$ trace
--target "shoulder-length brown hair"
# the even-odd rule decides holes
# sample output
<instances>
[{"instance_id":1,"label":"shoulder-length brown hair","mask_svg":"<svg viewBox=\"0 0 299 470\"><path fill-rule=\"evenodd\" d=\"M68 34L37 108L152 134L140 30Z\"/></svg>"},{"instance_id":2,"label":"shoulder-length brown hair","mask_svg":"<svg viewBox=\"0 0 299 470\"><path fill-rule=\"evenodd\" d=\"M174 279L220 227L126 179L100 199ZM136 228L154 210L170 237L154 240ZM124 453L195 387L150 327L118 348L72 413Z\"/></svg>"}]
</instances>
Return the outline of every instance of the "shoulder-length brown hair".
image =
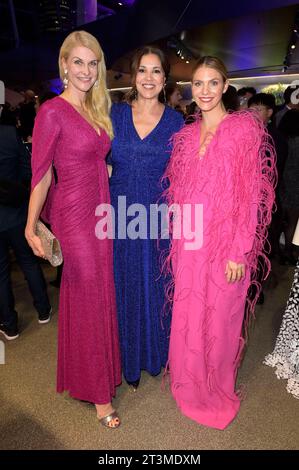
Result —
<instances>
[{"instance_id":1,"label":"shoulder-length brown hair","mask_svg":"<svg viewBox=\"0 0 299 470\"><path fill-rule=\"evenodd\" d=\"M168 61L164 53L161 49L151 46L145 46L136 50L132 58L130 66L131 73L131 77L132 89L128 93L126 99L131 104L134 99L135 99L137 95L136 82L136 78L142 57L145 55L152 54L156 55L160 60L165 77L167 82L170 70L170 66ZM165 103L165 97L162 89L158 98L160 102Z\"/></svg>"}]
</instances>

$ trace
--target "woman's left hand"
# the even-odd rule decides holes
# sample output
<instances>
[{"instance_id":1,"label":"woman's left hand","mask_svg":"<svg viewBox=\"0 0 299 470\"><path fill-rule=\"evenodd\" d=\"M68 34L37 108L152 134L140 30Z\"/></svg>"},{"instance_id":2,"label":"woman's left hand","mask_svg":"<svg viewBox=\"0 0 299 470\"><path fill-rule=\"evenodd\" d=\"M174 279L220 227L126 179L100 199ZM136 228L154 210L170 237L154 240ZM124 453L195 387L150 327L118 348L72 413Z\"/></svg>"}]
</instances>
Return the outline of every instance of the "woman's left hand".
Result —
<instances>
[{"instance_id":1,"label":"woman's left hand","mask_svg":"<svg viewBox=\"0 0 299 470\"><path fill-rule=\"evenodd\" d=\"M231 283L232 282L239 281L244 278L245 274L245 265L243 264L239 264L229 260L226 266L225 273L227 281L227 282Z\"/></svg>"},{"instance_id":2,"label":"woman's left hand","mask_svg":"<svg viewBox=\"0 0 299 470\"><path fill-rule=\"evenodd\" d=\"M107 164L107 168L109 179L112 175L112 166L109 164Z\"/></svg>"}]
</instances>

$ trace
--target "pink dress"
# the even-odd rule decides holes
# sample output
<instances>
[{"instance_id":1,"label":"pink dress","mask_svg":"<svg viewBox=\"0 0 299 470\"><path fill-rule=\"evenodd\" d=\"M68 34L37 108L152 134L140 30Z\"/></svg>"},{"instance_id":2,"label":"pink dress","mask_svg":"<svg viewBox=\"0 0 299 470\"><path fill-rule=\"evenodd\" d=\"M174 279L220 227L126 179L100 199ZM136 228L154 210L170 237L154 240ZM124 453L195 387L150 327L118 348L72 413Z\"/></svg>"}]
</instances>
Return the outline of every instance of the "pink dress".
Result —
<instances>
[{"instance_id":1,"label":"pink dress","mask_svg":"<svg viewBox=\"0 0 299 470\"><path fill-rule=\"evenodd\" d=\"M35 123L33 138L32 171L32 189L38 184L51 165L54 165L57 175L57 185L52 177L52 183L42 217L50 222L52 230L60 241L64 258L63 274L60 291L59 314L57 392L69 391L71 397L99 404L108 403L115 394L116 387L121 381L120 359L113 273L112 240L99 240L95 234L97 219L94 212L100 203L110 203L107 172L105 158L110 147L110 139L103 129L100 134L64 99L56 97L43 105L38 113Z\"/></svg>"},{"instance_id":2,"label":"pink dress","mask_svg":"<svg viewBox=\"0 0 299 470\"><path fill-rule=\"evenodd\" d=\"M257 268L257 256L261 255L274 199L275 158L267 141L263 125L248 111L228 115L223 119L203 155L199 155L200 120L183 128L174 138L174 150L165 176L169 178L170 185L166 193L169 203L177 203L183 212L183 204L190 203L192 216L195 221L194 204L203 204L203 223L196 231L203 231L202 248L195 250L187 250L185 242L191 242L184 236L173 240L168 261L172 269L174 286L172 323L170 340L169 365L172 394L183 414L203 425L223 429L236 417L240 406L240 400L235 390L235 381L243 345L242 328L247 290ZM228 260L246 264L246 275L243 281L228 284L225 275L225 267Z\"/></svg>"}]
</instances>

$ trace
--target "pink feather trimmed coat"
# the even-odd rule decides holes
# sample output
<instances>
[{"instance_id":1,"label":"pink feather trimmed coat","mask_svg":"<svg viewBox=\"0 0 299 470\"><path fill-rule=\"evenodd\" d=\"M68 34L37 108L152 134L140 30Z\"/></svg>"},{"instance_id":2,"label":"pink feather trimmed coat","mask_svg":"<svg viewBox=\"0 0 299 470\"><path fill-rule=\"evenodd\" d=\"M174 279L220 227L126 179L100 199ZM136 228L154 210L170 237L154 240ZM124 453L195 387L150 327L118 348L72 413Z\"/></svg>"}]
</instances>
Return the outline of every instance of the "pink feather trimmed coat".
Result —
<instances>
[{"instance_id":1,"label":"pink feather trimmed coat","mask_svg":"<svg viewBox=\"0 0 299 470\"><path fill-rule=\"evenodd\" d=\"M202 204L202 224L195 229L202 231L202 247L195 250L186 249L186 242L190 243L189 236L183 233L180 239L173 239L167 263L173 275L173 283L169 290L172 294L173 308L169 357L169 365L172 393L183 414L203 425L223 430L236 416L240 406L240 400L235 390L236 375L244 342L242 335L246 298L250 282L256 283L255 277L259 255L264 257L268 270L270 266L263 250L274 201L274 188L276 176L275 157L262 122L250 110L226 115L206 147L204 155L199 155L200 119L184 128L173 137L174 146L172 156L165 175L170 184L165 194L169 204L177 204L183 213L185 204L190 204L193 223L195 219L195 204ZM246 264L246 277L239 282L228 283L225 276L225 268L228 260ZM184 217L175 217L175 224L182 223ZM253 311L254 302L248 308Z\"/></svg>"}]
</instances>

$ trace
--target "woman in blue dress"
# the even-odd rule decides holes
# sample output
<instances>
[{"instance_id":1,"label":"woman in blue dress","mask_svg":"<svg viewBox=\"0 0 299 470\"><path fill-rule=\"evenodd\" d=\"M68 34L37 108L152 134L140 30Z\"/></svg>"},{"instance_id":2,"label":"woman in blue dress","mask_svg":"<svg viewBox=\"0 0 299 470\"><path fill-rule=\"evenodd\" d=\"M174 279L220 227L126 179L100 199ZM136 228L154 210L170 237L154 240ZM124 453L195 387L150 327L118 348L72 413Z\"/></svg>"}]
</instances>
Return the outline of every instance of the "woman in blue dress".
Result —
<instances>
[{"instance_id":1,"label":"woman in blue dress","mask_svg":"<svg viewBox=\"0 0 299 470\"><path fill-rule=\"evenodd\" d=\"M164 280L160 273L160 261L161 249L167 248L168 240L158 241L152 224L154 216L150 217L150 206L158 203L162 192L161 179L170 156L171 148L168 140L183 126L183 119L181 115L169 107L164 105L164 88L170 68L161 50L155 48L146 47L136 52L131 63L132 81L132 89L127 103L115 104L112 109L112 120L115 137L112 144L112 175L110 181L111 201L115 214L114 267L122 363L125 380L137 390L142 369L153 375L157 375L166 364L167 360L170 328L170 314L163 313L165 301ZM131 206L137 204L144 206Z\"/></svg>"}]
</instances>

